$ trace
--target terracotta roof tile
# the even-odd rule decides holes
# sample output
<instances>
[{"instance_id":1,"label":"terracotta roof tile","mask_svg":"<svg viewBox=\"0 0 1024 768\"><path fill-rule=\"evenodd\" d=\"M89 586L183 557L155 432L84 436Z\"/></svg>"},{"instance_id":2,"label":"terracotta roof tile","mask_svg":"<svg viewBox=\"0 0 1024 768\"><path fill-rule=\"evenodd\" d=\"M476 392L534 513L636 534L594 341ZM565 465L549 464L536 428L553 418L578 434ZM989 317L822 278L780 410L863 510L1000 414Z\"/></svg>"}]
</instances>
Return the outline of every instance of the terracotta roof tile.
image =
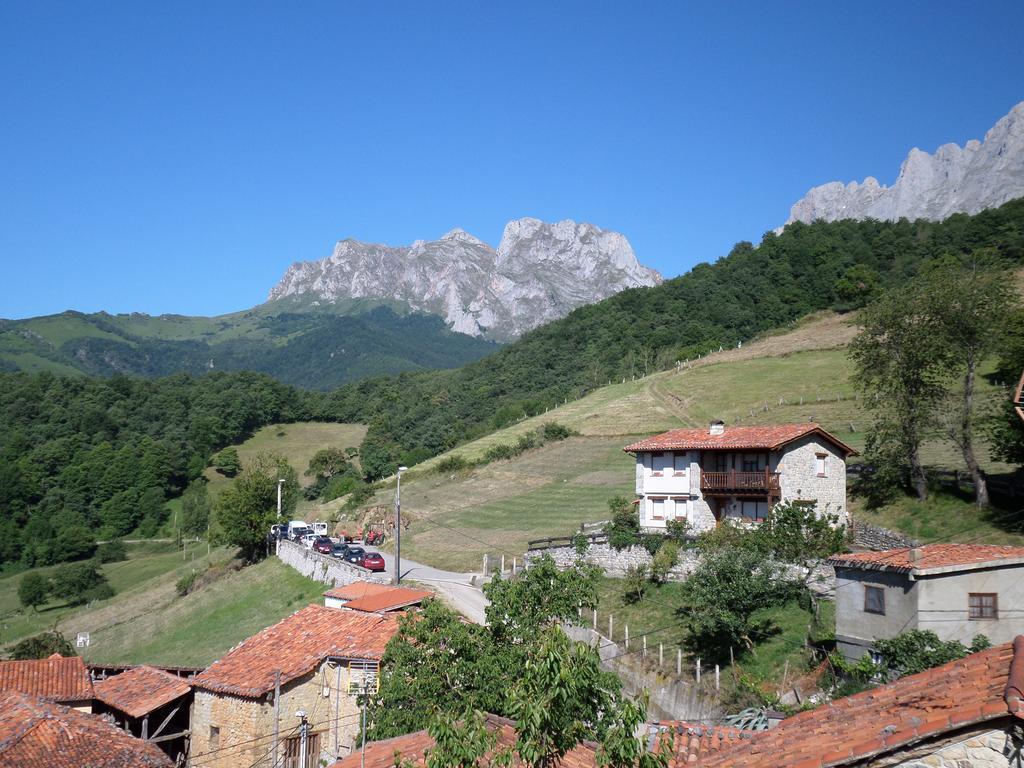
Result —
<instances>
[{"instance_id":1,"label":"terracotta roof tile","mask_svg":"<svg viewBox=\"0 0 1024 768\"><path fill-rule=\"evenodd\" d=\"M182 678L149 666L140 666L117 675L98 681L94 685L95 697L106 704L117 709L133 718L138 718L163 706L191 692L191 685Z\"/></svg>"},{"instance_id":2,"label":"terracotta roof tile","mask_svg":"<svg viewBox=\"0 0 1024 768\"><path fill-rule=\"evenodd\" d=\"M946 543L925 545L915 548L902 548L880 551L836 555L829 559L829 563L835 566L848 566L871 570L882 570L908 573L939 569L977 566L983 564L1017 560L1024 563L1024 547L991 545Z\"/></svg>"},{"instance_id":3,"label":"terracotta roof tile","mask_svg":"<svg viewBox=\"0 0 1024 768\"><path fill-rule=\"evenodd\" d=\"M58 702L87 701L93 699L93 688L88 670L80 656L64 657L55 655L45 659L0 661L0 691L16 691Z\"/></svg>"},{"instance_id":4,"label":"terracotta roof tile","mask_svg":"<svg viewBox=\"0 0 1024 768\"><path fill-rule=\"evenodd\" d=\"M394 768L396 751L405 759L412 761L415 766L425 766L427 751L434 746L434 741L425 730L382 741L368 743L365 750L365 768ZM567 753L559 764L559 768L596 768L596 744L584 743ZM487 724L489 729L498 733L498 748L514 746L516 736L513 721L493 715L487 715ZM362 757L359 750L335 763L329 768L360 768ZM518 768L522 768L524 764L516 757L512 764Z\"/></svg>"},{"instance_id":5,"label":"terracotta roof tile","mask_svg":"<svg viewBox=\"0 0 1024 768\"><path fill-rule=\"evenodd\" d=\"M323 596L344 600L356 600L374 594L387 591L394 588L388 585L364 581L357 581L352 583L333 588L323 593Z\"/></svg>"},{"instance_id":6,"label":"terracotta roof tile","mask_svg":"<svg viewBox=\"0 0 1024 768\"><path fill-rule=\"evenodd\" d=\"M313 670L328 656L362 659L380 659L387 643L397 630L399 620L393 615L370 614L311 604L280 622L245 640L192 680L194 687L251 698L259 697L274 688L276 671L280 671L282 685Z\"/></svg>"},{"instance_id":7,"label":"terracotta roof tile","mask_svg":"<svg viewBox=\"0 0 1024 768\"><path fill-rule=\"evenodd\" d=\"M677 450L776 450L787 444L806 436L816 434L834 445L847 455L856 455L853 449L815 423L756 426L726 426L722 435L711 435L707 428L688 428L672 430L634 443L623 448L627 452Z\"/></svg>"},{"instance_id":8,"label":"terracotta roof tile","mask_svg":"<svg viewBox=\"0 0 1024 768\"><path fill-rule=\"evenodd\" d=\"M0 692L0 766L26 768L168 768L174 764L157 746L135 738L97 716L80 712L39 698L12 691Z\"/></svg>"},{"instance_id":9,"label":"terracotta roof tile","mask_svg":"<svg viewBox=\"0 0 1024 768\"><path fill-rule=\"evenodd\" d=\"M659 733L655 738L655 746L664 738L668 738L668 744L671 750L670 768L681 768L694 764L699 758L756 737L760 732L753 732L731 727L699 724L682 721L663 721L659 723Z\"/></svg>"},{"instance_id":10,"label":"terracotta roof tile","mask_svg":"<svg viewBox=\"0 0 1024 768\"><path fill-rule=\"evenodd\" d=\"M702 768L728 768L741 765L745 768L774 768L778 766L822 768L849 764L933 738L959 727L1007 716L1014 704L1009 686L1011 659L1020 659L1014 664L1024 664L1024 638L1018 638L1013 644L1007 643L927 671L848 697L834 701L784 720L775 728L742 743L701 756L696 764Z\"/></svg>"},{"instance_id":11,"label":"terracotta roof tile","mask_svg":"<svg viewBox=\"0 0 1024 768\"><path fill-rule=\"evenodd\" d=\"M426 599L432 597L434 593L426 590L419 590L397 587L392 587L385 591L378 592L346 603L344 607L348 609L367 612L386 612L413 605L417 605Z\"/></svg>"}]
</instances>

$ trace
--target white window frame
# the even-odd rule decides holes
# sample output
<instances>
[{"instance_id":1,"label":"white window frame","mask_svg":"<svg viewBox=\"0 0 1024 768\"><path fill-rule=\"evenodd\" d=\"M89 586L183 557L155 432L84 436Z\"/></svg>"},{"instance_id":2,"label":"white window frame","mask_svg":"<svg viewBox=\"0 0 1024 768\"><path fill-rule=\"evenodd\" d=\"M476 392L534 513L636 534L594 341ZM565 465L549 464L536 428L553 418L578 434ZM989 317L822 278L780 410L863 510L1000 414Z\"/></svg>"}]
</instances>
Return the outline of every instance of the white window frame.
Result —
<instances>
[{"instance_id":1,"label":"white window frame","mask_svg":"<svg viewBox=\"0 0 1024 768\"><path fill-rule=\"evenodd\" d=\"M666 502L668 497L660 496L658 497L651 497L651 521L663 521L667 519L666 516L667 506ZM659 517L657 513L659 502L661 505L661 516Z\"/></svg>"},{"instance_id":2,"label":"white window frame","mask_svg":"<svg viewBox=\"0 0 1024 768\"><path fill-rule=\"evenodd\" d=\"M827 454L823 453L816 453L814 461L814 474L818 477L827 477Z\"/></svg>"}]
</instances>

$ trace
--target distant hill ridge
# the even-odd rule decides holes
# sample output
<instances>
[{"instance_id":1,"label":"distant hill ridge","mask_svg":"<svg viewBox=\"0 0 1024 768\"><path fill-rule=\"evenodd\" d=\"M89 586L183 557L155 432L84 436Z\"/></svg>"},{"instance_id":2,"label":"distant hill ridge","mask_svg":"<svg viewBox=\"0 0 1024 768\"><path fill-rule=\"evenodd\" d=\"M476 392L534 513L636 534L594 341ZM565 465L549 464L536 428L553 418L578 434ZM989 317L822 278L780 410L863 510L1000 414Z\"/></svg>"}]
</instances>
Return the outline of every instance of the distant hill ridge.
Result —
<instances>
[{"instance_id":1,"label":"distant hill ridge","mask_svg":"<svg viewBox=\"0 0 1024 768\"><path fill-rule=\"evenodd\" d=\"M933 155L916 148L912 149L902 164L897 181L889 188L870 176L860 183L855 181L845 184L835 181L812 188L803 198L793 205L787 223L871 218L892 222L901 218L938 221L956 213L976 213L1024 195L1024 102L1020 102L988 131L983 141L971 140L961 147L954 143L944 144Z\"/></svg>"},{"instance_id":2,"label":"distant hill ridge","mask_svg":"<svg viewBox=\"0 0 1024 768\"><path fill-rule=\"evenodd\" d=\"M314 306L327 306L338 300L365 298L398 300L417 310L442 315L454 331L505 341L552 320L562 317L577 307L598 301L627 288L661 284L661 275L639 263L627 239L619 233L568 220L549 224L533 218L523 218L508 222L497 250L461 229L453 229L437 241L416 240L411 246L395 247L346 239L337 243L331 256L321 260L294 263L269 294L269 299L299 298Z\"/></svg>"}]
</instances>

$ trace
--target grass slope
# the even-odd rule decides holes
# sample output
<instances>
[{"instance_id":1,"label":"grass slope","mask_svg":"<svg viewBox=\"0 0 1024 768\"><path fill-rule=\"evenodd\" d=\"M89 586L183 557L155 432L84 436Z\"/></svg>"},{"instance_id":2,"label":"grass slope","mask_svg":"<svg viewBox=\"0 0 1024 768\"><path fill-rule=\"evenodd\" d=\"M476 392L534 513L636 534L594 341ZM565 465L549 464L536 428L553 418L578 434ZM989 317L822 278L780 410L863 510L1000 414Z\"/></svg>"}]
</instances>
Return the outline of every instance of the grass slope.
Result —
<instances>
[{"instance_id":1,"label":"grass slope","mask_svg":"<svg viewBox=\"0 0 1024 768\"><path fill-rule=\"evenodd\" d=\"M101 567L118 594L91 606L69 607L57 598L37 612L21 610L17 598L17 586L24 573L0 579L0 613L3 623L3 646L54 626L72 641L78 632L90 632L91 646L79 652L90 663L150 663L185 666L205 666L247 637L312 602L318 601L324 585L308 580L273 558L227 575L195 593L180 598L175 591L175 582L194 568L201 571L210 562L223 564L232 558L229 549L214 549L208 558L205 544L190 545L185 557L171 545L147 544L130 547L130 560ZM48 574L55 569L46 567L37 571Z\"/></svg>"},{"instance_id":2,"label":"grass slope","mask_svg":"<svg viewBox=\"0 0 1024 768\"><path fill-rule=\"evenodd\" d=\"M468 570L479 569L483 553L521 555L528 539L567 535L581 522L605 519L608 497L633 493L633 459L620 451L632 438L683 426L701 427L718 417L730 424L816 421L858 449L862 449L869 420L850 381L852 368L844 349L857 330L850 317L821 312L782 332L691 362L690 366L604 387L583 398L484 437L416 466L402 485L403 512L413 521L402 542L409 557L443 567ZM514 443L518 436L547 422L556 421L578 430L581 436L475 469L443 477L432 470L446 454L478 459L493 445ZM959 467L959 458L950 447L937 441L924 447L925 462L936 466ZM989 461L984 448L979 453L988 472L1009 472L1009 466ZM978 513L949 501L970 524L978 523ZM390 505L393 487L380 492L372 503ZM980 401L998 391L983 380ZM990 533L996 537L1001 530L994 524Z\"/></svg>"}]
</instances>

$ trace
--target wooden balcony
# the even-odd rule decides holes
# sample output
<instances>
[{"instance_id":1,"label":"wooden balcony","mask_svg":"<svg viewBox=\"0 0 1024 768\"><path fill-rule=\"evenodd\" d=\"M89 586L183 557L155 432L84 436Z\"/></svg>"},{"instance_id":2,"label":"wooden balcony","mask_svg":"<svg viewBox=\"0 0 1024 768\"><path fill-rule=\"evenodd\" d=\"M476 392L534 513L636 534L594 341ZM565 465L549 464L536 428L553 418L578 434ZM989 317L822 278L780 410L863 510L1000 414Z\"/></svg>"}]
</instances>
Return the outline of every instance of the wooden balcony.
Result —
<instances>
[{"instance_id":1,"label":"wooden balcony","mask_svg":"<svg viewBox=\"0 0 1024 768\"><path fill-rule=\"evenodd\" d=\"M701 491L703 496L723 496L776 497L781 496L779 474L766 470L749 472L732 470L720 472L701 472Z\"/></svg>"}]
</instances>

